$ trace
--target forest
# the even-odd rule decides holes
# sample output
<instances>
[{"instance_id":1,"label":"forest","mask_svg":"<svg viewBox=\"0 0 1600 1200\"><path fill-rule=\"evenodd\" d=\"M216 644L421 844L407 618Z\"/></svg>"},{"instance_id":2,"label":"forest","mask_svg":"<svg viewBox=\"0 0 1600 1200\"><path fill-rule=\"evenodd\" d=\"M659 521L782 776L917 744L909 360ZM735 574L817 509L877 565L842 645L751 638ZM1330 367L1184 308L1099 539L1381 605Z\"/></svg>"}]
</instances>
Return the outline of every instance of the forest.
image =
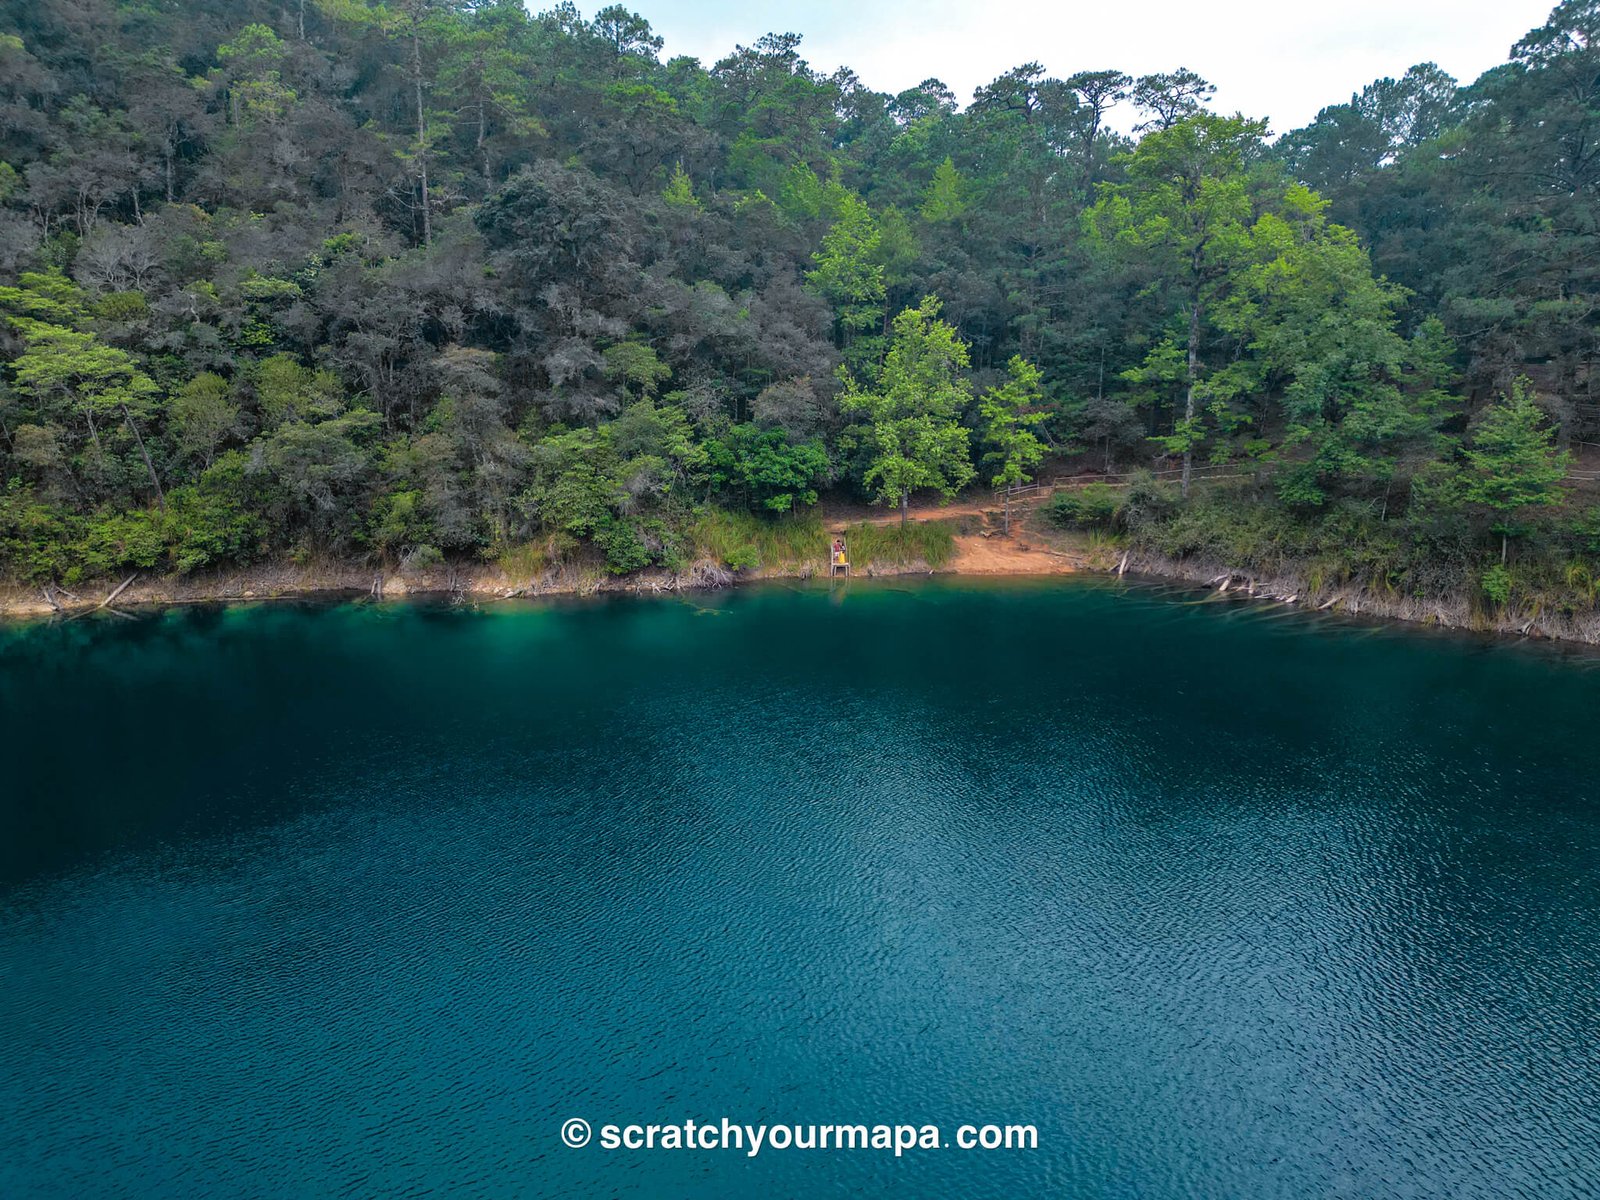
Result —
<instances>
[{"instance_id":1,"label":"forest","mask_svg":"<svg viewBox=\"0 0 1600 1200\"><path fill-rule=\"evenodd\" d=\"M0 577L30 584L328 558L414 569L449 561L591 561L618 576L652 566L675 572L710 553L736 569L759 561L757 531L795 521L819 500L899 506L1073 472L1123 480L1057 495L1040 518L1164 554L1267 567L1293 562L1404 593L1593 607L1600 584L1600 507L1582 456L1600 432L1593 366L1600 343L1600 0L1567 0L1480 79L1462 83L1428 63L1370 84L1297 130L1214 109L1211 84L1185 68L1136 78L1102 65L1060 78L1026 62L962 99L936 79L891 96L850 73L811 69L798 34L771 33L713 63L668 57L646 18L615 5L586 20L570 2L535 14L515 0L0 0Z\"/></svg>"}]
</instances>

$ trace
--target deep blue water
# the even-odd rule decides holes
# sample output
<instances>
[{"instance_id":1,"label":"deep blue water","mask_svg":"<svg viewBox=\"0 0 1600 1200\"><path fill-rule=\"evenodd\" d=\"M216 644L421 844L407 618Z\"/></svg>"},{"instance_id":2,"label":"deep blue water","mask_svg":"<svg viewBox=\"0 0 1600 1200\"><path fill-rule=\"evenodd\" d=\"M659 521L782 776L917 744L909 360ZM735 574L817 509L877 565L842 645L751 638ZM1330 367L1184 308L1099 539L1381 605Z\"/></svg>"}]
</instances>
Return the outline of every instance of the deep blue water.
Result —
<instances>
[{"instance_id":1,"label":"deep blue water","mask_svg":"<svg viewBox=\"0 0 1600 1200\"><path fill-rule=\"evenodd\" d=\"M1580 1197L1600 1193L1600 795L1595 771L1600 682L1593 660L1074 582L1029 585L750 589L696 599L494 609L255 607L0 631L0 1196L796 1196L850 1192L928 1197ZM564 1147L558 1132L571 1116L593 1122L883 1123L1036 1125L1034 1150L631 1151Z\"/></svg>"}]
</instances>

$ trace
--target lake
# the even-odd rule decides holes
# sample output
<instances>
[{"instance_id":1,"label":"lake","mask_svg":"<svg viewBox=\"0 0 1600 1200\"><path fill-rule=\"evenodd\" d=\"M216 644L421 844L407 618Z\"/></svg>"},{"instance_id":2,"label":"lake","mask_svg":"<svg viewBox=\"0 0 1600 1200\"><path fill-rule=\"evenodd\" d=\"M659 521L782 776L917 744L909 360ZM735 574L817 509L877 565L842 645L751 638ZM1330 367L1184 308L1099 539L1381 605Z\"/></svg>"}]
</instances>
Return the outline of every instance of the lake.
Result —
<instances>
[{"instance_id":1,"label":"lake","mask_svg":"<svg viewBox=\"0 0 1600 1200\"><path fill-rule=\"evenodd\" d=\"M0 1123L0 1196L790 1196L842 1192L937 1197L1581 1197L1600 1189L1600 805L1594 733L1600 698L1596 659L1076 580L1043 583L766 586L692 597L490 608L265 605L0 629ZM723 1121L741 1125L935 1125L933 1149L605 1149L602 1127ZM961 1149L957 1129L1032 1125L1036 1146ZM594 1140L574 1150L561 1137L571 1118L590 1122Z\"/></svg>"}]
</instances>

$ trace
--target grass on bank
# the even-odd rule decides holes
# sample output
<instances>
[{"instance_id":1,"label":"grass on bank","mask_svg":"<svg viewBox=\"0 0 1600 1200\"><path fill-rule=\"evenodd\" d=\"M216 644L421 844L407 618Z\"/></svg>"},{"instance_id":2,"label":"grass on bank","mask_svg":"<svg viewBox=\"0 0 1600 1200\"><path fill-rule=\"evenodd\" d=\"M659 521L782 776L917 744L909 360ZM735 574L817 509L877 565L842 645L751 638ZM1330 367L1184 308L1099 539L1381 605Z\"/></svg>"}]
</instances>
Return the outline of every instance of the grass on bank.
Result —
<instances>
[{"instance_id":1,"label":"grass on bank","mask_svg":"<svg viewBox=\"0 0 1600 1200\"><path fill-rule=\"evenodd\" d=\"M698 552L734 569L798 570L808 567L825 570L834 529L813 513L773 519L746 512L708 509L698 515L692 533ZM856 523L844 527L853 571L861 572L873 567L901 567L924 563L934 571L947 565L955 551L956 522L947 520L884 524Z\"/></svg>"},{"instance_id":2,"label":"grass on bank","mask_svg":"<svg viewBox=\"0 0 1600 1200\"><path fill-rule=\"evenodd\" d=\"M689 532L697 553L736 570L773 569L811 564L819 568L826 563L828 536L820 518L813 514L768 518L753 513L707 507L696 518Z\"/></svg>"},{"instance_id":3,"label":"grass on bank","mask_svg":"<svg viewBox=\"0 0 1600 1200\"><path fill-rule=\"evenodd\" d=\"M831 544L841 527L812 513L772 517L744 511L707 507L692 514L671 532L672 558L662 556L655 565L681 571L697 561L710 561L731 571L826 572ZM953 557L958 521L943 520L880 524L858 522L844 527L853 571L859 573L875 568L945 567ZM506 547L493 557L513 586L528 586L550 571L588 565L603 570L606 563L595 548L569 536L555 534L543 539Z\"/></svg>"},{"instance_id":4,"label":"grass on bank","mask_svg":"<svg viewBox=\"0 0 1600 1200\"><path fill-rule=\"evenodd\" d=\"M1429 512L1421 509L1387 517L1375 504L1349 501L1299 515L1267 501L1252 487L1209 487L1184 502L1173 484L1144 479L1118 490L1100 485L1055 495L1041 512L1052 525L1109 538L1124 546L1175 561L1192 561L1268 577L1291 577L1312 597L1353 588L1398 604L1459 600L1478 621L1543 618L1600 619L1600 515L1558 510L1531 524L1514 542L1509 563L1500 563L1497 544L1463 511Z\"/></svg>"},{"instance_id":5,"label":"grass on bank","mask_svg":"<svg viewBox=\"0 0 1600 1200\"><path fill-rule=\"evenodd\" d=\"M951 520L939 520L878 525L861 523L849 526L845 532L854 570L864 570L873 566L909 566L920 562L935 570L943 568L954 555L957 522Z\"/></svg>"}]
</instances>

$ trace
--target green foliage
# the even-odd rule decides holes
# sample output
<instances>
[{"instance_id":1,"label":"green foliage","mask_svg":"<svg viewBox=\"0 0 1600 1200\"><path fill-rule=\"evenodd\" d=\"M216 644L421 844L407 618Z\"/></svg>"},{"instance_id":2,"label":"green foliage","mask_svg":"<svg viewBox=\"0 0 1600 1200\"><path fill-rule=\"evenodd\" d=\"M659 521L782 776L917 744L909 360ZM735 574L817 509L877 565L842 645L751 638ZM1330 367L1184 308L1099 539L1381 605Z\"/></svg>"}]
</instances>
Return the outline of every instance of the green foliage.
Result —
<instances>
[{"instance_id":1,"label":"green foliage","mask_svg":"<svg viewBox=\"0 0 1600 1200\"><path fill-rule=\"evenodd\" d=\"M174 568L184 574L207 566L248 563L262 555L267 525L260 514L263 507L260 480L250 474L247 460L241 452L229 452L206 469L196 483L172 491L168 497L168 528Z\"/></svg>"},{"instance_id":2,"label":"green foliage","mask_svg":"<svg viewBox=\"0 0 1600 1200\"><path fill-rule=\"evenodd\" d=\"M173 397L169 409L170 424L180 453L197 458L208 468L212 463L220 445L240 431L242 411L231 401L229 385L222 377L212 372L201 372L183 385Z\"/></svg>"},{"instance_id":3,"label":"green foliage","mask_svg":"<svg viewBox=\"0 0 1600 1200\"><path fill-rule=\"evenodd\" d=\"M654 395L659 385L671 377L671 367L661 361L653 349L646 344L630 341L616 344L605 350L603 357L606 377L622 385L626 393L648 397Z\"/></svg>"},{"instance_id":4,"label":"green foliage","mask_svg":"<svg viewBox=\"0 0 1600 1200\"><path fill-rule=\"evenodd\" d=\"M931 295L915 308L908 308L894 319L892 343L877 379L869 391L853 379L847 380L840 407L862 417L859 436L867 452L867 465L861 480L876 502L906 504L912 491L931 488L949 499L976 476L969 459L969 433L957 421L971 394L971 386L962 373L969 364L968 349L951 325L938 319L941 303Z\"/></svg>"},{"instance_id":5,"label":"green foliage","mask_svg":"<svg viewBox=\"0 0 1600 1200\"><path fill-rule=\"evenodd\" d=\"M33 581L64 577L76 567L76 560L71 548L84 521L58 506L45 502L19 480L14 479L0 494L0 567L9 578Z\"/></svg>"},{"instance_id":6,"label":"green foliage","mask_svg":"<svg viewBox=\"0 0 1600 1200\"><path fill-rule=\"evenodd\" d=\"M923 564L933 570L941 569L954 556L956 525L949 521L919 521L900 524L858 524L847 527L846 535L854 571L864 571L874 566L902 567Z\"/></svg>"},{"instance_id":7,"label":"green foliage","mask_svg":"<svg viewBox=\"0 0 1600 1200\"><path fill-rule=\"evenodd\" d=\"M423 494L419 490L410 489L387 494L378 498L370 518L369 540L376 549L390 557L402 557L420 545L427 545L432 534L431 525L426 513Z\"/></svg>"},{"instance_id":8,"label":"green foliage","mask_svg":"<svg viewBox=\"0 0 1600 1200\"><path fill-rule=\"evenodd\" d=\"M834 306L838 325L844 339L873 328L882 320L885 295L884 268L876 259L881 237L878 224L867 205L853 194L842 198L838 218L823 239L821 248L813 257L815 268L806 274L807 283Z\"/></svg>"},{"instance_id":9,"label":"green foliage","mask_svg":"<svg viewBox=\"0 0 1600 1200\"><path fill-rule=\"evenodd\" d=\"M1043 402L1040 370L1020 356L1013 356L1008 365L1009 378L1006 383L988 390L980 399L979 410L983 440L989 448L982 461L990 468L989 483L996 489L1031 482L1030 471L1045 459L1045 447L1033 431L1048 415L1039 409Z\"/></svg>"},{"instance_id":10,"label":"green foliage","mask_svg":"<svg viewBox=\"0 0 1600 1200\"><path fill-rule=\"evenodd\" d=\"M163 561L167 546L161 515L145 510L134 510L123 512L110 511L94 514L89 520L77 549L78 562L90 575L100 575L130 568L149 569Z\"/></svg>"},{"instance_id":11,"label":"green foliage","mask_svg":"<svg viewBox=\"0 0 1600 1200\"><path fill-rule=\"evenodd\" d=\"M776 517L743 511L708 508L698 514L691 527L691 539L698 554L738 570L796 568L810 564L820 569L825 564L829 539L821 521L814 516L804 514Z\"/></svg>"},{"instance_id":12,"label":"green foliage","mask_svg":"<svg viewBox=\"0 0 1600 1200\"><path fill-rule=\"evenodd\" d=\"M1520 514L1557 504L1563 495L1561 483L1569 462L1568 456L1553 449L1554 434L1545 415L1533 401L1531 386L1526 379L1518 379L1508 393L1487 408L1474 429L1466 456L1469 467L1464 496L1469 502L1483 506L1493 514L1493 530L1507 537L1521 531Z\"/></svg>"},{"instance_id":13,"label":"green foliage","mask_svg":"<svg viewBox=\"0 0 1600 1200\"><path fill-rule=\"evenodd\" d=\"M54 5L21 5L0 49L10 121L0 153L0 572L16 580L225 566L262 557L379 555L413 571L443 555L528 555L585 569L679 568L699 553L738 565L820 561L827 538L772 516L821 502L836 473L883 504L1030 479L1050 456L1088 455L1109 474L1166 455L1248 464L1257 483L1236 494L1142 479L1053 501L1055 518L1176 552L1313 564L1321 574L1476 597L1496 530L1514 604L1591 602L1597 521L1566 512L1558 446L1600 440L1587 377L1600 352L1600 189L1587 148L1600 143L1600 40L1592 3L1563 3L1495 69L1465 89L1429 63L1375 82L1269 145L1262 122L1208 112L1211 86L1190 72L1006 70L963 107L934 80L890 98L806 64L798 35L768 35L712 64L662 56L648 21L617 5L586 18L571 6L319 0L270 12L81 0L64 26ZM1524 375L1532 381L1485 408L1460 388ZM857 563L920 533L862 530Z\"/></svg>"},{"instance_id":14,"label":"green foliage","mask_svg":"<svg viewBox=\"0 0 1600 1200\"><path fill-rule=\"evenodd\" d=\"M1122 497L1118 489L1104 483L1091 483L1080 489L1057 491L1041 509L1048 520L1064 528L1079 529L1112 526L1122 505Z\"/></svg>"},{"instance_id":15,"label":"green foliage","mask_svg":"<svg viewBox=\"0 0 1600 1200\"><path fill-rule=\"evenodd\" d=\"M1513 589L1511 573L1504 563L1495 562L1483 574L1480 581L1484 596L1497 607L1504 608L1510 601Z\"/></svg>"},{"instance_id":16,"label":"green foliage","mask_svg":"<svg viewBox=\"0 0 1600 1200\"><path fill-rule=\"evenodd\" d=\"M289 421L311 421L337 415L344 407L342 384L333 372L305 367L288 354L276 354L260 361L254 369L252 380L257 409L263 426L272 428Z\"/></svg>"},{"instance_id":17,"label":"green foliage","mask_svg":"<svg viewBox=\"0 0 1600 1200\"><path fill-rule=\"evenodd\" d=\"M791 512L798 506L813 506L818 500L817 488L828 478L829 460L820 440L791 443L780 429L763 430L749 423L731 427L725 434L706 443L708 477L715 493L779 512Z\"/></svg>"},{"instance_id":18,"label":"green foliage","mask_svg":"<svg viewBox=\"0 0 1600 1200\"><path fill-rule=\"evenodd\" d=\"M692 182L680 161L676 164L672 175L662 193L662 198L669 206L699 212L702 207L693 190Z\"/></svg>"},{"instance_id":19,"label":"green foliage","mask_svg":"<svg viewBox=\"0 0 1600 1200\"><path fill-rule=\"evenodd\" d=\"M966 197L967 185L956 168L953 159L947 156L935 170L919 211L923 219L931 223L952 222L964 216L969 206Z\"/></svg>"},{"instance_id":20,"label":"green foliage","mask_svg":"<svg viewBox=\"0 0 1600 1200\"><path fill-rule=\"evenodd\" d=\"M651 564L652 556L646 548L637 528L633 524L607 514L592 529L594 542L604 553L608 572L619 575L639 570Z\"/></svg>"}]
</instances>

